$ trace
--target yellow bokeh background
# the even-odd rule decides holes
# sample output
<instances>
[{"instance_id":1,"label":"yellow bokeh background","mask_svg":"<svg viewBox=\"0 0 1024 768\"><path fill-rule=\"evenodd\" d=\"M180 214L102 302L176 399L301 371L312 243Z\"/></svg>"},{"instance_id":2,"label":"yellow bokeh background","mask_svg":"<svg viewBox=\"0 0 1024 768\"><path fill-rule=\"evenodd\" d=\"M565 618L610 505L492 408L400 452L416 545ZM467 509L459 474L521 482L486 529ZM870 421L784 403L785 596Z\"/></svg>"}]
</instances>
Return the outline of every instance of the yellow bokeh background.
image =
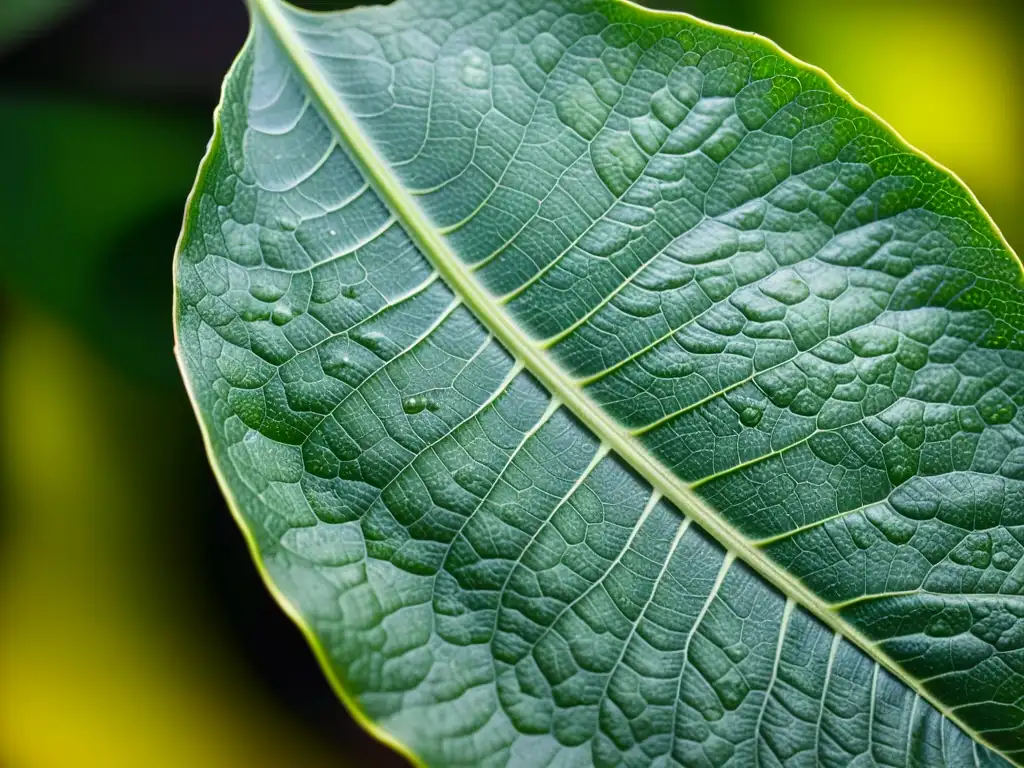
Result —
<instances>
[{"instance_id":1,"label":"yellow bokeh background","mask_svg":"<svg viewBox=\"0 0 1024 768\"><path fill-rule=\"evenodd\" d=\"M1024 154L1020 149L1024 98L1021 82L1023 70L1020 48L1021 12L1013 3L947 2L940 0L831 0L783 0L767 32L793 54L826 70L842 87L892 125L906 140L958 174L971 188L1013 244L1024 236L1017 214L1024 199Z\"/></svg>"},{"instance_id":2,"label":"yellow bokeh background","mask_svg":"<svg viewBox=\"0 0 1024 768\"><path fill-rule=\"evenodd\" d=\"M156 497L175 483L174 467L146 461L146 454L160 453L144 443L154 435L168 432L144 394L134 390L90 355L69 331L31 311L18 311L0 354L0 401L5 477L3 504L10 512L0 565L0 715L4 766L83 766L138 768L338 764L295 731L287 728L232 662L231 649L204 631L204 621L165 575L151 566L161 544L146 516L161 509Z\"/></svg>"}]
</instances>

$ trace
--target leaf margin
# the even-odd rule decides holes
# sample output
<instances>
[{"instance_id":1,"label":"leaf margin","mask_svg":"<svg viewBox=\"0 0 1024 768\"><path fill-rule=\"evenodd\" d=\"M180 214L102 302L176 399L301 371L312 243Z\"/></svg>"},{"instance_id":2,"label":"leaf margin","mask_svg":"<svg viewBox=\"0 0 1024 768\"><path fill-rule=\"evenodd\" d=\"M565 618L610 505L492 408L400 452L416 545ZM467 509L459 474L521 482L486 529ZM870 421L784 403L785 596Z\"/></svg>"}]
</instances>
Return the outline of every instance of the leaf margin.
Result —
<instances>
[{"instance_id":1,"label":"leaf margin","mask_svg":"<svg viewBox=\"0 0 1024 768\"><path fill-rule=\"evenodd\" d=\"M191 382L179 338L179 263L198 214L195 206L223 141L222 114L230 85L252 51L260 17L295 69L341 148L401 224L412 242L476 318L551 394L553 404L563 405L586 427L660 494L700 527L727 552L743 562L787 599L787 606L795 601L815 618L878 663L976 742L1011 763L1015 762L968 725L906 673L891 658L802 583L753 547L744 536L640 444L596 403L547 357L545 345L534 343L446 243L440 229L420 209L378 153L342 100L323 80L317 85L314 62L302 63L302 46L281 9L309 17L338 16L362 6L331 12L306 11L287 0L244 0L250 14L250 26L244 42L225 75L213 116L214 130L186 201L183 224L173 255L172 321L175 359L199 426L206 456L231 514L241 532L258 573L270 595L303 635L329 684L350 715L371 737L395 751L417 768L428 768L428 764L409 746L368 715L337 674L325 646L302 613L271 577L256 538L216 459L212 437ZM705 20L685 12L646 8L634 0L598 0L598 5L666 21L682 21L713 32L756 42L783 60L820 78L831 90L879 127L896 147L928 164L956 185L1018 268L1020 284L1024 287L1024 262L970 187L954 171L904 139L894 127L838 84L826 71L791 54L769 37ZM563 390L576 391L573 398L563 397ZM560 387L551 385L561 377L566 383ZM597 429L594 421L608 423Z\"/></svg>"},{"instance_id":2,"label":"leaf margin","mask_svg":"<svg viewBox=\"0 0 1024 768\"><path fill-rule=\"evenodd\" d=\"M251 23L244 42L227 70L219 92L219 100L212 114L213 132L199 166L194 184L186 198L182 227L174 250L172 268L172 306L173 354L190 404L197 421L204 452L229 512L242 536L246 547L263 585L277 606L295 626L309 647L328 684L347 712L366 733L408 761L413 768L430 768L427 764L408 746L369 716L355 697L351 695L336 672L324 645L297 606L284 594L269 572L255 534L246 519L216 458L212 436L187 371L185 356L180 342L178 325L180 298L178 273L184 246L193 230L197 216L195 206L223 141L222 115L228 86L250 55L254 38L255 24Z\"/></svg>"}]
</instances>

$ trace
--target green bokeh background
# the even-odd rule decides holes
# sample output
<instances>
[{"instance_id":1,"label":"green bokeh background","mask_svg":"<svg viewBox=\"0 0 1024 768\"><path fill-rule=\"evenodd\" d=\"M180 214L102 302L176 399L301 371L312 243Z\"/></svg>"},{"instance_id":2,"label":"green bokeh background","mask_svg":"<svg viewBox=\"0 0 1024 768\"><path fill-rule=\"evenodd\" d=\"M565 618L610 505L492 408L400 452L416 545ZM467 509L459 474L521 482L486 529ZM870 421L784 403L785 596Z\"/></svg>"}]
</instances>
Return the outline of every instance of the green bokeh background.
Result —
<instances>
[{"instance_id":1,"label":"green bokeh background","mask_svg":"<svg viewBox=\"0 0 1024 768\"><path fill-rule=\"evenodd\" d=\"M74 766L228 768L247 766L401 765L401 760L363 734L333 697L299 635L266 594L215 485L173 361L170 300L172 255L184 202L206 143L220 78L246 34L242 0L0 0L0 765L21 768ZM827 70L846 89L970 185L1019 253L1024 242L1023 54L1019 44L1024 13L1015 2L919 0L663 0L658 4L770 36L790 52ZM324 8L341 4L308 1L307 6Z\"/></svg>"}]
</instances>

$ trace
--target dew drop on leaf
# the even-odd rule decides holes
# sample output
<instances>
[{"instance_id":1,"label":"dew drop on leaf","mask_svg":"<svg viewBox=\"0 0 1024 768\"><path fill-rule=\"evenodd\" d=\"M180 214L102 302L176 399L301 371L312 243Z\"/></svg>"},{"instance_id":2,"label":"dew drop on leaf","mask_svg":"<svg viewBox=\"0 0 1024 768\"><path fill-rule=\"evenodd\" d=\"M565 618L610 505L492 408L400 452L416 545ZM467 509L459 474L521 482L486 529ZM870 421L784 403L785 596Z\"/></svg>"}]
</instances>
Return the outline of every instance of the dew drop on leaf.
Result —
<instances>
[{"instance_id":1,"label":"dew drop on leaf","mask_svg":"<svg viewBox=\"0 0 1024 768\"><path fill-rule=\"evenodd\" d=\"M735 664L737 664L747 657L748 651L745 646L737 643L724 648L726 654L731 661Z\"/></svg>"},{"instance_id":2,"label":"dew drop on leaf","mask_svg":"<svg viewBox=\"0 0 1024 768\"><path fill-rule=\"evenodd\" d=\"M403 410L408 414L415 414L427 410L434 411L437 407L435 402L424 396L411 396L402 399Z\"/></svg>"},{"instance_id":3,"label":"dew drop on leaf","mask_svg":"<svg viewBox=\"0 0 1024 768\"><path fill-rule=\"evenodd\" d=\"M754 427L758 425L762 418L763 414L762 410L753 406L748 406L743 409L740 414L740 419L743 424L748 427Z\"/></svg>"}]
</instances>

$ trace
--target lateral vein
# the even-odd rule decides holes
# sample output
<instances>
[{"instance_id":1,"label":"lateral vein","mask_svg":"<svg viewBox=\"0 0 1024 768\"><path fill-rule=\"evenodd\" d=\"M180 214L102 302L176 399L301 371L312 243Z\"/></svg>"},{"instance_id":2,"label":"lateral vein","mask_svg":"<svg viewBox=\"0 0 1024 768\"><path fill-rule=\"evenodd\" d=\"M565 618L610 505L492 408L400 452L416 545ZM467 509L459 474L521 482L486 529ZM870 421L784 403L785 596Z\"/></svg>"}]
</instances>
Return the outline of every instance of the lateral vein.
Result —
<instances>
[{"instance_id":1,"label":"lateral vein","mask_svg":"<svg viewBox=\"0 0 1024 768\"><path fill-rule=\"evenodd\" d=\"M908 676L879 646L845 620L807 586L768 557L730 523L697 496L670 468L646 451L628 431L595 403L576 381L556 366L537 341L531 338L499 305L497 300L474 275L470 267L453 252L439 230L390 169L339 94L332 89L288 19L279 0L247 0L255 14L263 20L297 70L348 155L399 220L408 235L477 319L563 404L604 443L650 483L656 492L668 499L722 545L731 555L739 558L790 599L799 604L840 635L846 637L935 707L976 739L982 738L913 678Z\"/></svg>"}]
</instances>

